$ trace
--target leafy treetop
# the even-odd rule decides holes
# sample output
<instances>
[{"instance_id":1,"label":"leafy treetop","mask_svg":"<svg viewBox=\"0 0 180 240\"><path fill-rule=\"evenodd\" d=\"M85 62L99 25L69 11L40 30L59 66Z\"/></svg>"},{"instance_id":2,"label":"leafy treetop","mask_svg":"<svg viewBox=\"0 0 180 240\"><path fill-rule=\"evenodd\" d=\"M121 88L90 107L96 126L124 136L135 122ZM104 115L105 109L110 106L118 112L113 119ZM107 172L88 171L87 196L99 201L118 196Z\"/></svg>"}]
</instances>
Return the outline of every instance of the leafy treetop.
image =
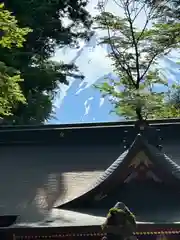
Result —
<instances>
[{"instance_id":1,"label":"leafy treetop","mask_svg":"<svg viewBox=\"0 0 180 240\"><path fill-rule=\"evenodd\" d=\"M100 5L101 14L95 18L97 24L97 28L103 30L107 30L107 36L103 37L100 44L107 44L112 47L108 57L112 58L113 67L116 74L120 79L116 81L112 79L99 86L95 86L105 95L110 95L115 108L116 113L128 119L134 119L138 118L140 120L148 118L169 117L170 112L175 110L169 105L165 104L167 100L167 92L162 90L160 93L156 91L157 85L167 89L168 89L168 83L166 78L163 74L158 65L158 60L163 56L168 55L171 51L173 49L179 48L180 38L179 33L180 29L180 25L179 21L161 23L160 19L159 10L161 6L161 1L155 5L151 5L144 1L118 0L120 1L116 1L117 6L124 15L120 17L105 11L105 7L104 4ZM137 28L136 22L140 16L144 15L144 22L142 28ZM180 116L180 112L176 112L176 116Z\"/></svg>"},{"instance_id":2,"label":"leafy treetop","mask_svg":"<svg viewBox=\"0 0 180 240\"><path fill-rule=\"evenodd\" d=\"M10 49L0 48L0 55L2 60L6 65L18 70L21 74L21 78L25 80L19 83L24 96L26 99L26 105L22 102L14 106L12 110L13 115L5 117L3 117L3 124L43 124L45 120L47 120L52 117L54 108L53 103L55 97L59 94L61 94L61 84L68 84L69 78L76 77L82 77L77 68L74 64L64 64L60 58L57 62L50 59L58 48L69 47L78 47L79 40L82 39L88 40L90 35L89 33L92 20L85 7L88 1L84 0L62 0L13 0L9 1L5 1L5 6L9 11L14 13L18 21L19 27L23 28L27 26L33 30L27 36L22 48L12 48Z\"/></svg>"},{"instance_id":3,"label":"leafy treetop","mask_svg":"<svg viewBox=\"0 0 180 240\"><path fill-rule=\"evenodd\" d=\"M4 62L0 61L0 115L2 116L11 115L12 113L12 107L13 107L20 102L25 103L25 99L22 92L19 84L22 80L18 71L11 67L7 66ZM5 9L3 4L0 4L0 44L1 47L10 49L16 47L18 48L23 47L23 43L25 42L25 38L29 32L31 32L32 31L28 28L19 28L17 24L17 20L15 18L9 11Z\"/></svg>"}]
</instances>

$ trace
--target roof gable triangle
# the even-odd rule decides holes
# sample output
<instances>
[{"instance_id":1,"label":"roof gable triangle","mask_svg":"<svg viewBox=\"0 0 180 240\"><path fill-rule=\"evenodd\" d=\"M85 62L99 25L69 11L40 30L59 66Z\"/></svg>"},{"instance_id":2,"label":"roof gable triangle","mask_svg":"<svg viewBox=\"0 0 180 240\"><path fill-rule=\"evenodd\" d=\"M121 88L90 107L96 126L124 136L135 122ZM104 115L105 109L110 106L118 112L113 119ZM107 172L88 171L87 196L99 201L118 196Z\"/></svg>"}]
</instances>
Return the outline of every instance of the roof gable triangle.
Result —
<instances>
[{"instance_id":1,"label":"roof gable triangle","mask_svg":"<svg viewBox=\"0 0 180 240\"><path fill-rule=\"evenodd\" d=\"M85 201L88 199L96 200L97 196L102 196L103 199L108 193L112 187L122 186L122 184L127 183L137 177L139 173L145 174L146 179L150 179L156 182L163 182L175 184L176 182L180 183L180 167L176 164L169 158L165 154L161 152L155 147L151 145L145 140L141 134L138 134L132 145L126 151L122 153L114 163L105 171L95 183L87 192L71 201L63 204L58 207L64 207L81 205Z\"/></svg>"}]
</instances>

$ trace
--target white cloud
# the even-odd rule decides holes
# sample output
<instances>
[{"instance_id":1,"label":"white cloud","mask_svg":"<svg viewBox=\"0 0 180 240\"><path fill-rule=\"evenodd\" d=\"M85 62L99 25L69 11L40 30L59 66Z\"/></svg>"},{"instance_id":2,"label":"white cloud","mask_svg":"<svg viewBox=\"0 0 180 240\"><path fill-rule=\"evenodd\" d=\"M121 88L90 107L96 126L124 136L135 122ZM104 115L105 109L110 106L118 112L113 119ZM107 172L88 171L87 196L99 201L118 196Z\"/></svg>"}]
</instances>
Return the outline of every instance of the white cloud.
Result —
<instances>
[{"instance_id":1,"label":"white cloud","mask_svg":"<svg viewBox=\"0 0 180 240\"><path fill-rule=\"evenodd\" d=\"M95 83L97 79L101 77L103 75L107 74L112 71L111 63L111 59L107 58L107 54L106 49L105 50L102 46L92 47L96 44L90 44L91 47L84 47L83 51L81 51L81 55L80 57L76 59L76 64L78 67L80 71L85 77L84 81L80 83L78 91L75 94L77 95L82 91L90 86ZM61 84L60 89L59 95L56 100L55 104L60 106L63 99L67 94L67 91L72 84L74 80L71 80L69 86L65 86ZM70 62L77 54L76 50L76 55L70 54L71 50L67 50L68 54L68 55L64 54L66 62ZM57 53L60 54L60 51ZM96 37L98 37L97 34ZM68 59L69 61L66 60Z\"/></svg>"},{"instance_id":2,"label":"white cloud","mask_svg":"<svg viewBox=\"0 0 180 240\"><path fill-rule=\"evenodd\" d=\"M108 0L106 5L105 10L114 14L115 15L123 17L125 17L124 12L122 8L118 6L118 0L114 1L116 0ZM143 28L145 24L146 20L147 9L146 12L146 14L142 8L142 10L138 16L137 16L135 21L134 23L137 28ZM151 23L150 23L146 26L149 27L151 26ZM92 0L92 2L96 2L93 0ZM133 2L132 4L134 4Z\"/></svg>"},{"instance_id":3,"label":"white cloud","mask_svg":"<svg viewBox=\"0 0 180 240\"><path fill-rule=\"evenodd\" d=\"M112 69L111 65L111 61L110 59L105 56L107 56L107 52L106 51L103 47L99 46L97 46L97 47L88 51L87 50L82 53L81 58L76 61L77 66L79 67L80 71L85 77L85 82L87 82L88 83L85 88L86 88L91 85L99 78L103 75L108 74ZM83 62L82 64L82 60L83 58Z\"/></svg>"}]
</instances>

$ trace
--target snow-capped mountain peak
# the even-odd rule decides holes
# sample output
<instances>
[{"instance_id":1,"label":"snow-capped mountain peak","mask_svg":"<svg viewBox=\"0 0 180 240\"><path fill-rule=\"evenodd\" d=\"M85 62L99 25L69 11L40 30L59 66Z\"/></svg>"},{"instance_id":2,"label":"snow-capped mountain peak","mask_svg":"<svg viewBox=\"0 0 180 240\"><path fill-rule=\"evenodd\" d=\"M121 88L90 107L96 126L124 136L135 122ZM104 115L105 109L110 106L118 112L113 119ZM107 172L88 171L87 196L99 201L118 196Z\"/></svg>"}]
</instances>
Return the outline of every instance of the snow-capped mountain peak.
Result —
<instances>
[{"instance_id":1,"label":"snow-capped mountain peak","mask_svg":"<svg viewBox=\"0 0 180 240\"><path fill-rule=\"evenodd\" d=\"M98 41L99 37L96 32L87 43L82 44L80 49L75 52L72 49L72 55L70 49L64 55L67 62L74 62L78 66L81 73L85 76L84 80L78 79L71 79L69 86L60 85L61 90L57 99L56 100L56 116L57 120L51 120L50 123L70 123L85 122L89 122L116 121L122 118L113 114L108 113L114 108L109 101L108 98L104 98L98 90L94 88L93 84L98 84L104 82L107 78L117 80L116 76L112 70L112 64L111 60L107 56L107 51L110 51L109 47L100 45L98 45ZM176 64L173 60L166 58L161 59L160 64L164 70L165 75L173 82L178 82L180 75L179 68L179 64Z\"/></svg>"}]
</instances>

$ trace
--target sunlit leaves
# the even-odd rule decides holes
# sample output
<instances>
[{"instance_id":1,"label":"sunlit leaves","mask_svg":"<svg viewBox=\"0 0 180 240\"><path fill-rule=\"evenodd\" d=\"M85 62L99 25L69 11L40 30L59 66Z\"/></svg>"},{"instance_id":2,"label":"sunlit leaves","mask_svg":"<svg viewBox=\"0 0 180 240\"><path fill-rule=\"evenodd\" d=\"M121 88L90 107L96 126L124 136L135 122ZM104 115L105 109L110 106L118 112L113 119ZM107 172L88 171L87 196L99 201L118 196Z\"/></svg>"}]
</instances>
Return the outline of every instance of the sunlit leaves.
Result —
<instances>
[{"instance_id":1,"label":"sunlit leaves","mask_svg":"<svg viewBox=\"0 0 180 240\"><path fill-rule=\"evenodd\" d=\"M12 108L16 106L16 104L20 102L25 103L25 97L24 97L19 84L22 80L19 72L17 72L14 68L7 66L4 62L0 62L0 115L1 117L9 115L13 114L12 113ZM25 40L26 35L31 31L29 28L22 28L22 29L18 27L17 22L14 16L12 16L10 12L4 9L4 5L0 3L0 34L1 32L0 41L0 46L4 48L21 47L22 47Z\"/></svg>"},{"instance_id":2,"label":"sunlit leaves","mask_svg":"<svg viewBox=\"0 0 180 240\"><path fill-rule=\"evenodd\" d=\"M0 45L3 47L11 48L12 47L22 47L25 40L26 35L30 32L33 31L28 28L19 28L17 24L17 21L13 15L7 10L5 10L4 5L5 4L0 4L0 35L1 33L0 41Z\"/></svg>"},{"instance_id":3,"label":"sunlit leaves","mask_svg":"<svg viewBox=\"0 0 180 240\"><path fill-rule=\"evenodd\" d=\"M13 41L11 49L2 47L0 49L1 61L7 63L5 64L19 70L24 81L19 83L26 99L26 104L19 103L12 108L13 116L3 117L3 124L42 124L52 117L53 106L54 98L59 96L62 93L61 88L62 84L68 84L69 79L76 77L82 78L81 73L71 64L63 64L61 59L57 58L58 62L51 61L51 59L58 48L69 47L78 48L80 39L89 41L89 40L92 35L90 28L92 21L91 17L86 8L88 1L86 0L65 0L61 1L57 0L13 0L9 1L4 1L5 7L8 11L12 12L18 22L19 29L17 33L26 27L30 27L33 31L27 35L26 40L23 44L23 48L15 48L15 41Z\"/></svg>"},{"instance_id":4,"label":"sunlit leaves","mask_svg":"<svg viewBox=\"0 0 180 240\"><path fill-rule=\"evenodd\" d=\"M107 95L110 96L110 101L114 104L114 108L116 113L128 119L140 118L136 114L136 109L141 109L141 117L146 118L169 117L171 111L174 115L178 113L174 107L166 104L167 100L167 93L169 89L168 83L166 78L158 69L157 62L161 57L166 55L173 49L180 48L180 39L179 35L180 29L180 25L179 21L167 22L160 21L162 6L161 2L156 2L156 5L149 4L149 2L139 0L135 1L127 1L119 0L117 6L121 8L120 12L124 11L124 16L116 16L111 13L105 12L102 10L101 14L96 18L96 22L99 28L107 31L107 36L103 37L101 43L110 45L112 50L108 56L112 59L114 71L119 78L119 82L114 82L110 81L102 85L98 86L103 95ZM136 28L135 20L143 12L144 19L141 20L145 22L141 29ZM159 92L159 88L163 88L162 92ZM119 86L120 91L117 91L117 85ZM147 26L151 22L151 27ZM177 90L177 85L173 87Z\"/></svg>"}]
</instances>

